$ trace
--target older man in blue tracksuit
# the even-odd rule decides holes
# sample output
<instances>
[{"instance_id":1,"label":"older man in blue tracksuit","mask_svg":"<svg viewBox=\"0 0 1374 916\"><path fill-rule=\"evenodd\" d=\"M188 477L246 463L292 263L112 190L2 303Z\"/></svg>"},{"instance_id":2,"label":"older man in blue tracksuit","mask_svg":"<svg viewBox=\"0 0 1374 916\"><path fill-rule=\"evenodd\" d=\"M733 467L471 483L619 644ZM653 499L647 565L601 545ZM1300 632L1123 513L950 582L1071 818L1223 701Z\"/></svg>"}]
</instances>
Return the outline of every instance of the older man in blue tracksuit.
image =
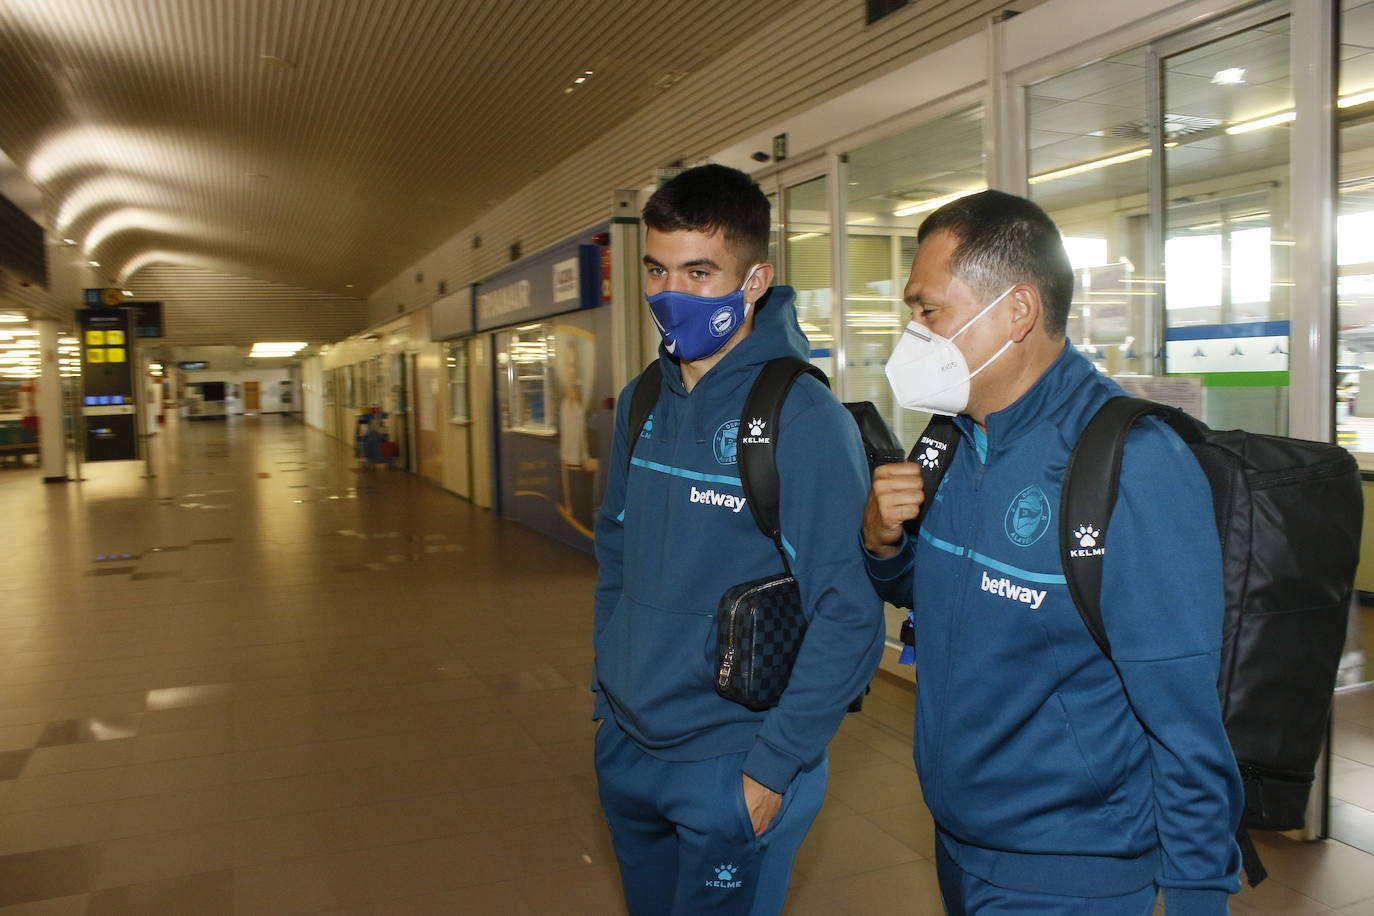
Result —
<instances>
[{"instance_id":1,"label":"older man in blue tracksuit","mask_svg":"<svg viewBox=\"0 0 1374 916\"><path fill-rule=\"evenodd\" d=\"M633 914L771 914L781 911L794 855L822 803L826 781L825 749L847 708L873 675L884 642L881 606L868 582L862 550L854 540L868 486L867 466L855 422L824 385L806 375L794 383L784 403L776 436L782 538L809 624L780 702L768 711L753 711L715 693L715 611L727 588L783 570L774 542L762 534L748 509L735 463L743 401L766 361L780 356L809 357L789 287L772 287L767 254L770 206L759 188L742 172L715 165L691 169L664 185L645 206L646 290L650 311L663 337L661 386L652 412L631 449L626 424L633 381L620 398L607 492L596 525L598 575L595 624L596 764L603 807L610 824L628 907Z\"/></svg>"},{"instance_id":2,"label":"older man in blue tracksuit","mask_svg":"<svg viewBox=\"0 0 1374 916\"><path fill-rule=\"evenodd\" d=\"M1123 393L1065 340L1065 324L1074 281L1054 223L1031 202L990 190L949 204L927 218L905 295L914 318L887 367L894 392L903 406L955 416L964 439L936 494L924 493L917 464L887 465L876 474L862 529L872 581L889 602L913 609L919 687L914 748L925 799L937 825L937 867L949 913L1148 915L1161 888L1169 914L1221 914L1238 886L1240 855L1234 837L1242 806L1241 782L1221 720L1216 689L1223 599L1219 549L1207 481L1184 443L1153 420L1129 434L1104 561L1103 617L1117 667L1101 653L1076 610L1061 569L1057 516L1066 461L1086 422L1106 399ZM902 529L926 501L932 502L914 540ZM1080 542L1097 547L1095 530L1081 530Z\"/></svg>"}]
</instances>

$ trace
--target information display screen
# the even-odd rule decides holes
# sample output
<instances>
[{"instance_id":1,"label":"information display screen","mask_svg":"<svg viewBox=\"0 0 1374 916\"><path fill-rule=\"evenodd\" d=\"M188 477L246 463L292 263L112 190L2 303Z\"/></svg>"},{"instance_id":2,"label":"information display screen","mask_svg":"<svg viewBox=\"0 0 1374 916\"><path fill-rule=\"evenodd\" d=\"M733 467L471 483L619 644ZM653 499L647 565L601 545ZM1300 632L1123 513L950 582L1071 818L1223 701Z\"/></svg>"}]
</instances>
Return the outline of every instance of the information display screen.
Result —
<instances>
[{"instance_id":1,"label":"information display screen","mask_svg":"<svg viewBox=\"0 0 1374 916\"><path fill-rule=\"evenodd\" d=\"M135 399L134 369L130 347L132 342L131 311L121 308L87 308L78 311L82 352L83 405L86 439L86 461L133 460L138 457L136 425L134 421Z\"/></svg>"}]
</instances>

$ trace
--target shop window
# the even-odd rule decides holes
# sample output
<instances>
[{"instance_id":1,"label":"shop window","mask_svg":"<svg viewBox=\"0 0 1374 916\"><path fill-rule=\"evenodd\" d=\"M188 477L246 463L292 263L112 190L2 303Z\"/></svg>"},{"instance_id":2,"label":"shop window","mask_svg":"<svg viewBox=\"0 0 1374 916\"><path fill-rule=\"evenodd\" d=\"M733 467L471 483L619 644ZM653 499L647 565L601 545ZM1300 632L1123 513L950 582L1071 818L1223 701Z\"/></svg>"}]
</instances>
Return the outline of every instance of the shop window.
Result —
<instances>
[{"instance_id":1,"label":"shop window","mask_svg":"<svg viewBox=\"0 0 1374 916\"><path fill-rule=\"evenodd\" d=\"M557 416L550 416L550 407L557 405L552 396L550 367L555 354L554 338L548 325L541 324L517 328L507 336L508 348L500 355L505 358L508 381L507 428L517 431L551 435L557 432Z\"/></svg>"}]
</instances>

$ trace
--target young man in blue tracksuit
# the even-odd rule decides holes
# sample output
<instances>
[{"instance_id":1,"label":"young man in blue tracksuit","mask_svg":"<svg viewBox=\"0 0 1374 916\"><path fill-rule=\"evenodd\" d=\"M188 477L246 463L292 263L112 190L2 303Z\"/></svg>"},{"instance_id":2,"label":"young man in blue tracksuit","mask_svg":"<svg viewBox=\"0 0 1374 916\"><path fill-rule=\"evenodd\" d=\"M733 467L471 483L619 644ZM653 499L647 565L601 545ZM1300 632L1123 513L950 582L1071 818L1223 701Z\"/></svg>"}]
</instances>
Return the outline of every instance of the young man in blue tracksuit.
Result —
<instances>
[{"instance_id":1,"label":"young man in blue tracksuit","mask_svg":"<svg viewBox=\"0 0 1374 916\"><path fill-rule=\"evenodd\" d=\"M782 536L809 623L786 688L777 706L758 713L715 693L715 612L722 594L734 585L783 571L780 555L747 508L735 461L743 402L765 362L779 356L809 357L789 287L770 287L768 200L745 173L710 164L687 171L658 189L645 208L646 298L663 338L661 390L634 448L627 447L627 409L637 380L620 395L608 486L595 529L598 572L595 626L596 764L603 806L610 825L631 914L776 914L782 907L794 854L821 805L826 783L826 747L851 701L863 692L882 652L884 623L853 533L859 525L869 477L857 427L825 385L805 375L790 388L775 435Z\"/></svg>"},{"instance_id":2,"label":"young man in blue tracksuit","mask_svg":"<svg viewBox=\"0 0 1374 916\"><path fill-rule=\"evenodd\" d=\"M862 528L871 579L889 602L914 609L918 695L914 751L925 799L937 825L937 864L941 890L949 913L1149 914L1161 889L1169 914L1221 914L1238 886L1239 852L1234 837L1242 806L1241 782L1222 723L1216 689L1223 601L1219 548L1207 481L1182 440L1153 419L1129 434L1109 536L1100 545L1091 522L1074 531L1083 549L1105 548L1102 610L1117 667L1095 645L1065 586L1058 535L1061 484L1070 452L1095 409L1122 390L1075 350L1064 335L1074 280L1056 228L1042 210L1023 199L991 190L950 203L927 218L905 294L913 319L887 366L894 392L902 406L955 416L964 439L936 494L924 493L917 463L879 467ZM914 539L902 529L926 501L932 502Z\"/></svg>"}]
</instances>

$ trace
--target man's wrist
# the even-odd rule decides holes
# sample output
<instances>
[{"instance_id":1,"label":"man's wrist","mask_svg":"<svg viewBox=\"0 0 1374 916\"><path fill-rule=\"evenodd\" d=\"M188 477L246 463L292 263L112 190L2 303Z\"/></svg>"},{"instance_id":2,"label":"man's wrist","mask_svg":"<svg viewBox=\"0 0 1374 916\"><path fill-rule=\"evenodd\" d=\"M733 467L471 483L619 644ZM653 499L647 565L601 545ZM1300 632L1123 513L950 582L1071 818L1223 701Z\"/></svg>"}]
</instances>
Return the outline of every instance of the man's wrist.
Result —
<instances>
[{"instance_id":1,"label":"man's wrist","mask_svg":"<svg viewBox=\"0 0 1374 916\"><path fill-rule=\"evenodd\" d=\"M866 551L876 559L887 559L897 554L900 550L901 538L891 542L878 541L871 538L865 533L863 543Z\"/></svg>"}]
</instances>

